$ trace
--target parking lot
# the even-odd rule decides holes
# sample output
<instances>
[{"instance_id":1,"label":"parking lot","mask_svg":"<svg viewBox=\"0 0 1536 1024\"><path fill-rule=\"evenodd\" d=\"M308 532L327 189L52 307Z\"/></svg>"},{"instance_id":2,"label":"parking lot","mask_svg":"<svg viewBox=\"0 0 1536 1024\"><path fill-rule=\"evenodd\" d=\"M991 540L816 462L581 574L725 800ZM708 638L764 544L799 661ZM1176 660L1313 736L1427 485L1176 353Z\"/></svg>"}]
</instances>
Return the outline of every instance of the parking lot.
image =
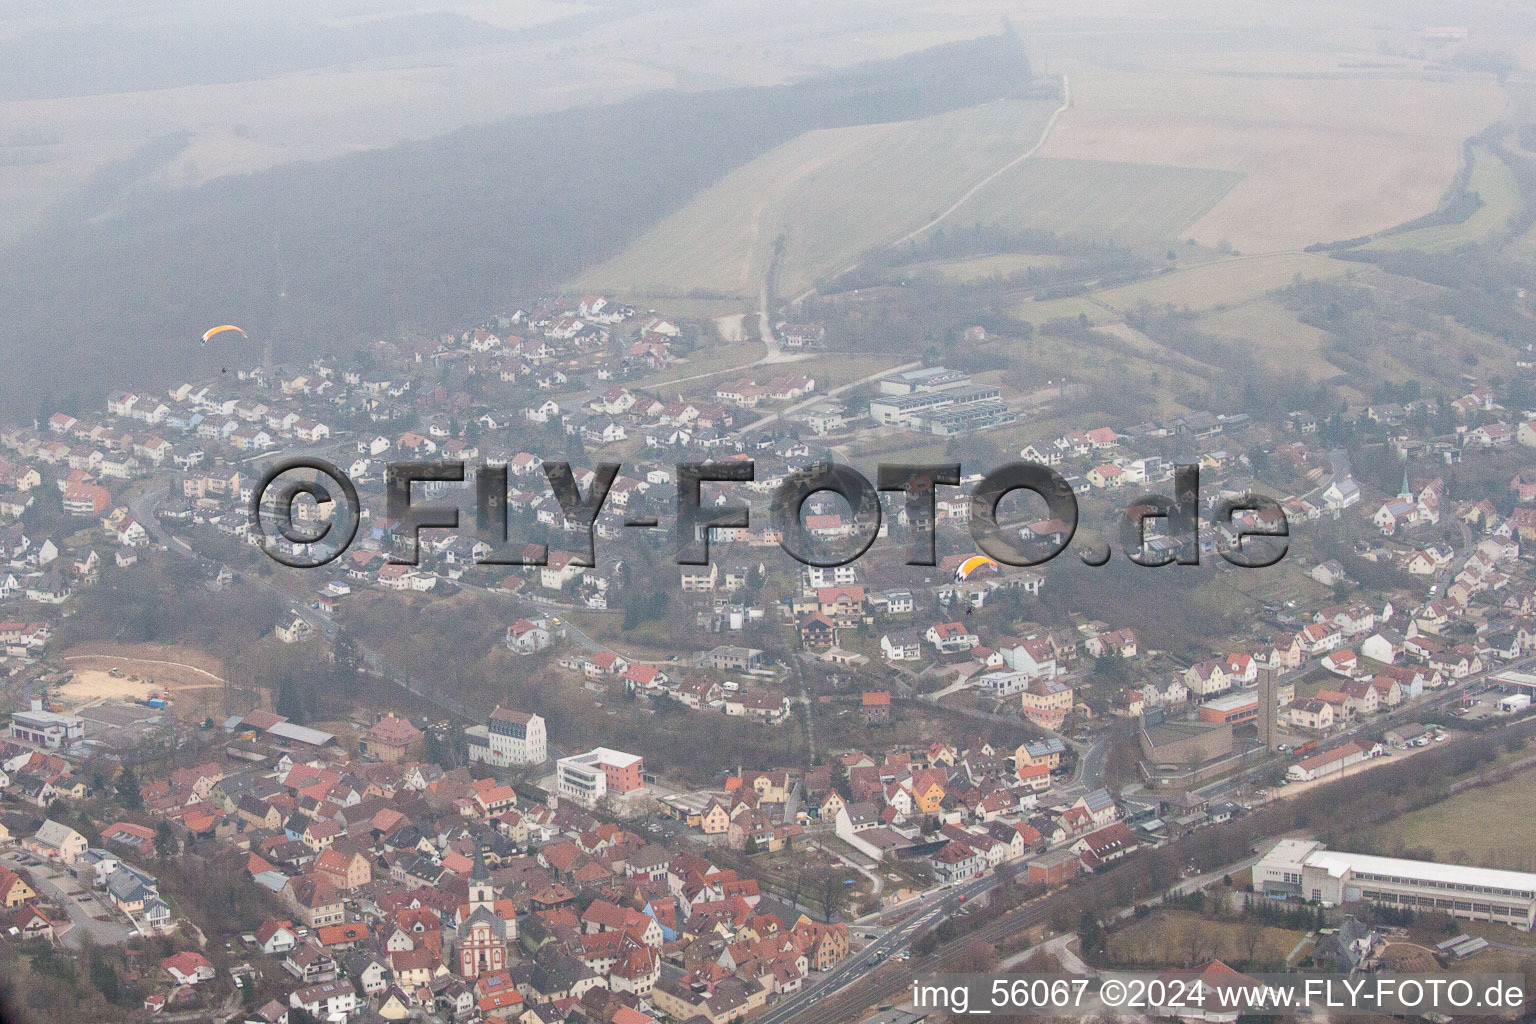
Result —
<instances>
[{"instance_id":1,"label":"parking lot","mask_svg":"<svg viewBox=\"0 0 1536 1024\"><path fill-rule=\"evenodd\" d=\"M1475 695L1471 704L1453 709L1451 715L1467 721L1477 721L1490 718L1509 717L1510 713L1499 709L1499 700L1508 695L1495 691Z\"/></svg>"}]
</instances>

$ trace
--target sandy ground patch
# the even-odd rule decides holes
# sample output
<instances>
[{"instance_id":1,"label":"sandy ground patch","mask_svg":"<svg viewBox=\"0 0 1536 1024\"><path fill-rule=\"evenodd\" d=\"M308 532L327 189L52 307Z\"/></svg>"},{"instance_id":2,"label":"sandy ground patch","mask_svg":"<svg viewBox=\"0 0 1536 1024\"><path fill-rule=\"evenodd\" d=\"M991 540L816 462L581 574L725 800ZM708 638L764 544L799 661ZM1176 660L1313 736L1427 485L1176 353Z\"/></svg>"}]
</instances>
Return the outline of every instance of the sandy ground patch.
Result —
<instances>
[{"instance_id":1,"label":"sandy ground patch","mask_svg":"<svg viewBox=\"0 0 1536 1024\"><path fill-rule=\"evenodd\" d=\"M164 692L159 686L142 678L114 677L105 671L92 669L76 670L70 681L57 689L59 699L71 707L79 707L101 699L142 700L154 693Z\"/></svg>"},{"instance_id":2,"label":"sandy ground patch","mask_svg":"<svg viewBox=\"0 0 1536 1024\"><path fill-rule=\"evenodd\" d=\"M144 645L120 646L94 644L81 646L61 655L59 663L73 674L71 680L57 689L57 700L73 709L101 700L142 700L154 693L169 694L171 710L184 719L195 719L223 710L225 687L218 660L200 651L165 645Z\"/></svg>"},{"instance_id":3,"label":"sandy ground patch","mask_svg":"<svg viewBox=\"0 0 1536 1024\"><path fill-rule=\"evenodd\" d=\"M745 313L732 314L715 318L716 329L719 336L724 342L741 342L745 340L744 323Z\"/></svg>"},{"instance_id":4,"label":"sandy ground patch","mask_svg":"<svg viewBox=\"0 0 1536 1024\"><path fill-rule=\"evenodd\" d=\"M76 707L101 699L142 700L155 693L169 694L173 701L181 694L191 691L218 689L223 684L211 681L189 683L171 680L143 668L136 672L125 670L121 676L113 676L109 670L89 668L75 668L71 680L58 688L58 698L66 704Z\"/></svg>"}]
</instances>

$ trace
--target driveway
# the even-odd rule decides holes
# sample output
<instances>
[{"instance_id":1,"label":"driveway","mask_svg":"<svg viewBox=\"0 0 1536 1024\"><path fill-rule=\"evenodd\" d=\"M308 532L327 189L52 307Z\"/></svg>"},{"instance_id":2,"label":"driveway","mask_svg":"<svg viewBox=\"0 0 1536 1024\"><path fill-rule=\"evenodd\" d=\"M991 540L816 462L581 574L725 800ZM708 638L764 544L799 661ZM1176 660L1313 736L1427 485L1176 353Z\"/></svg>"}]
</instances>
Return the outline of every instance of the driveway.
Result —
<instances>
[{"instance_id":1,"label":"driveway","mask_svg":"<svg viewBox=\"0 0 1536 1024\"><path fill-rule=\"evenodd\" d=\"M9 856L0 856L0 863L13 870L29 870L35 888L43 895L64 907L74 927L59 940L66 946L78 948L83 944L82 937L88 935L93 943L99 945L119 945L126 942L132 933L115 912L110 910L89 890L78 900L67 893L81 888L67 872L61 872L56 865L46 863L32 868ZM96 921L92 915L112 915L109 921Z\"/></svg>"}]
</instances>

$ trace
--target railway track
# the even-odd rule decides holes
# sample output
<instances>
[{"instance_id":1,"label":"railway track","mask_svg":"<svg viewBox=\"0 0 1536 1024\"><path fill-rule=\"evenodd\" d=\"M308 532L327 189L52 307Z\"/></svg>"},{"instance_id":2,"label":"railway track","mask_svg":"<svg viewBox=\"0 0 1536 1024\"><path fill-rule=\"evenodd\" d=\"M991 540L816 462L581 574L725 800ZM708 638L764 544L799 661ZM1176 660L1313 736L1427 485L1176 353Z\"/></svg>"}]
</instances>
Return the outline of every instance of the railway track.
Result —
<instances>
[{"instance_id":1,"label":"railway track","mask_svg":"<svg viewBox=\"0 0 1536 1024\"><path fill-rule=\"evenodd\" d=\"M994 942L1011 934L1043 923L1048 914L1049 901L1041 900L1015 910L945 944L933 953L898 964L886 963L843 990L822 1000L795 1016L792 1024L841 1024L859 1019L869 1007L891 1002L910 990L912 979L939 972L959 962L969 946L978 941Z\"/></svg>"}]
</instances>

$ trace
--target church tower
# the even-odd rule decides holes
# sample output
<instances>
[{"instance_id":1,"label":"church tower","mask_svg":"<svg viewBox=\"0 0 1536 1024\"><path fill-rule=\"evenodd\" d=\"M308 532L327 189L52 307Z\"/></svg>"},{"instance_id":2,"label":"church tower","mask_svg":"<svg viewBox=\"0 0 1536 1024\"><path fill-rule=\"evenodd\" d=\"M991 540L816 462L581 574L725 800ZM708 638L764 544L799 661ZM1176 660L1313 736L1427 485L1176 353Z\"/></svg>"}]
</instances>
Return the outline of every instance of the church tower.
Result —
<instances>
[{"instance_id":1,"label":"church tower","mask_svg":"<svg viewBox=\"0 0 1536 1024\"><path fill-rule=\"evenodd\" d=\"M474 863L468 883L468 904L463 910L457 932L460 975L466 978L475 978L487 972L502 970L506 966L507 924L495 912L495 890L481 852L477 847Z\"/></svg>"},{"instance_id":2,"label":"church tower","mask_svg":"<svg viewBox=\"0 0 1536 1024\"><path fill-rule=\"evenodd\" d=\"M481 850L477 846L473 867L468 882L468 899L471 912L481 906L492 910L495 900L494 889L489 872L485 864Z\"/></svg>"}]
</instances>

